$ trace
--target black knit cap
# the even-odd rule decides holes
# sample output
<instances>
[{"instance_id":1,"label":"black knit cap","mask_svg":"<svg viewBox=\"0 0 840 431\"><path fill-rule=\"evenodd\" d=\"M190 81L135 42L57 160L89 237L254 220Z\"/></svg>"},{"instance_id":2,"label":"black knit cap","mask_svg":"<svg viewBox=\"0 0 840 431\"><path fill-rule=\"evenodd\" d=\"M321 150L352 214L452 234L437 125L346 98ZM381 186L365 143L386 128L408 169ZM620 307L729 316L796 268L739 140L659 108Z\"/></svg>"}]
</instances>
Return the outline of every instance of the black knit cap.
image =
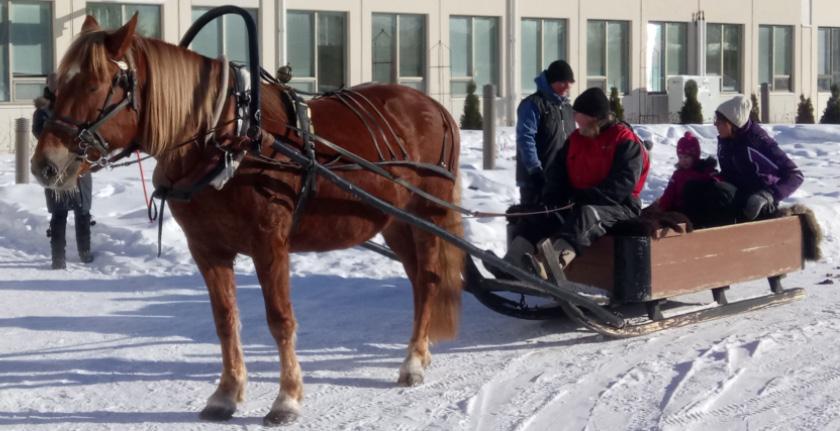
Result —
<instances>
[{"instance_id":1,"label":"black knit cap","mask_svg":"<svg viewBox=\"0 0 840 431\"><path fill-rule=\"evenodd\" d=\"M604 119L608 117L610 112L609 102L603 90L597 87L593 87L588 89L579 95L575 100L573 104L574 111L599 119Z\"/></svg>"},{"instance_id":2,"label":"black knit cap","mask_svg":"<svg viewBox=\"0 0 840 431\"><path fill-rule=\"evenodd\" d=\"M546 77L549 83L561 81L562 82L575 82L573 71L569 64L563 60L556 60L550 64L546 72Z\"/></svg>"}]
</instances>

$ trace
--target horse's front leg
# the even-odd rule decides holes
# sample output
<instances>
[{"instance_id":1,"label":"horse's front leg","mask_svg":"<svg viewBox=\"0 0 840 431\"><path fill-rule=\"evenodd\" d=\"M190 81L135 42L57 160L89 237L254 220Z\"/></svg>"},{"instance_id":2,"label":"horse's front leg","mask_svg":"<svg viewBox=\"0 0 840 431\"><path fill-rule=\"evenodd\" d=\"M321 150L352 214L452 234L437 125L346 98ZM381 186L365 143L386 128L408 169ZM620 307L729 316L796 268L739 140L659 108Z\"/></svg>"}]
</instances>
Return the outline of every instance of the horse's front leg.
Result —
<instances>
[{"instance_id":1,"label":"horse's front leg","mask_svg":"<svg viewBox=\"0 0 840 431\"><path fill-rule=\"evenodd\" d=\"M217 390L211 395L200 415L200 419L218 421L230 419L236 410L237 403L242 402L246 383L246 370L241 346L239 316L236 300L236 290L232 256L221 258L214 254L191 249L193 256L206 282L212 308L217 333L221 344L223 367Z\"/></svg>"},{"instance_id":2,"label":"horse's front leg","mask_svg":"<svg viewBox=\"0 0 840 431\"><path fill-rule=\"evenodd\" d=\"M264 418L264 425L273 426L291 423L300 415L300 402L303 396L303 385L301 371L295 352L296 325L290 297L289 254L288 245L275 242L264 248L253 257L264 297L268 325L278 347L281 366L280 373L280 391L270 411Z\"/></svg>"}]
</instances>

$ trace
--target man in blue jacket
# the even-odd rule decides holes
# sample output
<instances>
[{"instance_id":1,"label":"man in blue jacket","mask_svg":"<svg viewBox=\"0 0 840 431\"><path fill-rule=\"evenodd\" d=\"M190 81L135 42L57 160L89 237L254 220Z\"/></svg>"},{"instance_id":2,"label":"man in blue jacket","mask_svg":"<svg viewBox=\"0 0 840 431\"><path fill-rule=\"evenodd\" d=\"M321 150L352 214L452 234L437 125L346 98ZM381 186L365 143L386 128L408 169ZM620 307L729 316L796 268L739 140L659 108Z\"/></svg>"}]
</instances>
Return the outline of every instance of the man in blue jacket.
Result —
<instances>
[{"instance_id":1,"label":"man in blue jacket","mask_svg":"<svg viewBox=\"0 0 840 431\"><path fill-rule=\"evenodd\" d=\"M535 78L537 91L524 99L519 105L517 112L516 139L517 146L516 161L516 181L520 191L520 205L533 205L539 203L545 179L543 170L559 153L567 139L575 129L574 113L567 96L572 85L575 81L573 72L568 63L562 60L558 60L551 63L548 68Z\"/></svg>"}]
</instances>

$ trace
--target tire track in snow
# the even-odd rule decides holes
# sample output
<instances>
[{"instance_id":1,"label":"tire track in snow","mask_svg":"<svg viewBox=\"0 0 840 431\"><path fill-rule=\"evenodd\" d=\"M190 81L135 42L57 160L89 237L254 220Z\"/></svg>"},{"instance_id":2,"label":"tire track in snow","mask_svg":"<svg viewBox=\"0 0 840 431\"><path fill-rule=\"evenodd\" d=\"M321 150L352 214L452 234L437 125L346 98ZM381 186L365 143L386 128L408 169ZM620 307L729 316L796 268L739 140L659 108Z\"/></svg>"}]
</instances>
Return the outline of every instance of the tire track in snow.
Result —
<instances>
[{"instance_id":1,"label":"tire track in snow","mask_svg":"<svg viewBox=\"0 0 840 431\"><path fill-rule=\"evenodd\" d=\"M674 415L664 419L662 423L666 425L675 425L681 428L710 418L745 419L776 408L783 404L787 404L790 399L795 399L795 395L807 391L811 391L816 388L823 387L840 381L840 367L831 367L828 371L806 381L787 387L770 390L739 403L732 403L716 409L705 411L695 411Z\"/></svg>"},{"instance_id":2,"label":"tire track in snow","mask_svg":"<svg viewBox=\"0 0 840 431\"><path fill-rule=\"evenodd\" d=\"M510 360L501 371L495 374L492 379L483 384L476 394L469 398L466 403L466 413L471 418L470 423L470 429L479 430L490 428L484 424L487 417L496 414L503 413L496 408L503 404L502 400L507 400L513 396L511 392L512 388L510 384L513 382L513 386L520 386L515 384L516 381L520 381L524 378L517 371L521 362L534 355L535 351L529 351ZM535 375L531 375L527 380L532 380Z\"/></svg>"}]
</instances>

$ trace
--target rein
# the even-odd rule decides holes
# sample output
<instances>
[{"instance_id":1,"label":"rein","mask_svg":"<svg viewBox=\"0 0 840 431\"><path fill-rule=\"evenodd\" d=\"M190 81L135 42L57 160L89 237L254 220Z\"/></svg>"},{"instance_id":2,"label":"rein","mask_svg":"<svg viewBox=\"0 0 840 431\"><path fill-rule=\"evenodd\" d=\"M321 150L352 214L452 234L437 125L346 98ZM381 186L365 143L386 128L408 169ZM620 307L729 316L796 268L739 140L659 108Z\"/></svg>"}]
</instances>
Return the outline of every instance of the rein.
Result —
<instances>
[{"instance_id":1,"label":"rein","mask_svg":"<svg viewBox=\"0 0 840 431\"><path fill-rule=\"evenodd\" d=\"M366 170L382 177L439 206L456 211L468 218L524 217L528 216L550 214L570 209L573 205L534 211L507 213L476 211L452 203L432 195L420 189L403 179L393 175L382 167L382 163L372 162L361 157L316 134L311 134L312 140L336 152L342 157L349 159L353 164L344 166L351 168ZM436 169L437 165L430 165L417 162L405 162L409 166L424 169ZM259 160L271 164L278 162L267 156L259 155ZM286 125L293 130L300 130L294 126ZM447 177L454 180L454 176L450 173ZM342 166L332 168L338 171ZM315 161L312 157L307 156L310 160ZM287 146L294 143L286 142Z\"/></svg>"}]
</instances>

